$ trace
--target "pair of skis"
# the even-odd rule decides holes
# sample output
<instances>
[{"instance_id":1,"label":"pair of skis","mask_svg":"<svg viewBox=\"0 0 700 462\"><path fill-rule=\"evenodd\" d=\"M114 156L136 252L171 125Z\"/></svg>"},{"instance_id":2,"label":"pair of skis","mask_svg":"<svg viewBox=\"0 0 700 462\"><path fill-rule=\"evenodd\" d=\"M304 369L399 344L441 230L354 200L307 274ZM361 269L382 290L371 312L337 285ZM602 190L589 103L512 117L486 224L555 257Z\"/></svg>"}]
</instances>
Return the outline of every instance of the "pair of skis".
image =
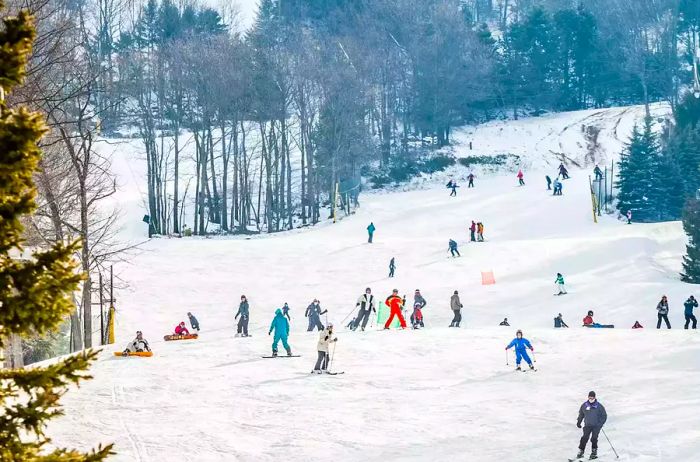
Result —
<instances>
[{"instance_id":1,"label":"pair of skis","mask_svg":"<svg viewBox=\"0 0 700 462\"><path fill-rule=\"evenodd\" d=\"M276 358L292 358L301 357L301 355L278 355L274 356L261 356L261 358L269 359ZM328 375L340 375L346 373L343 371L339 371L341 372L326 372L323 374ZM312 371L313 375L314 371Z\"/></svg>"}]
</instances>

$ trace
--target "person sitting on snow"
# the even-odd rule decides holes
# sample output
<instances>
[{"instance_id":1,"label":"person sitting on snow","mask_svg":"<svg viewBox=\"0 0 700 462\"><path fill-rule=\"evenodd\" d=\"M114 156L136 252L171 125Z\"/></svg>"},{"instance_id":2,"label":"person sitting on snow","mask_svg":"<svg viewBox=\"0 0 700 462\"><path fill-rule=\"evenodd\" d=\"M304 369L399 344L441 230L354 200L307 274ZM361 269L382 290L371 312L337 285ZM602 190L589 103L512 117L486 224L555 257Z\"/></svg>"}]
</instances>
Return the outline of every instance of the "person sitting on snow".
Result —
<instances>
[{"instance_id":1,"label":"person sitting on snow","mask_svg":"<svg viewBox=\"0 0 700 462\"><path fill-rule=\"evenodd\" d=\"M136 338L131 342L127 346L124 351L125 354L137 352L151 351L148 342L144 339L141 331L136 331Z\"/></svg>"},{"instance_id":2,"label":"person sitting on snow","mask_svg":"<svg viewBox=\"0 0 700 462\"><path fill-rule=\"evenodd\" d=\"M562 314L560 312L557 317L554 318L554 327L557 328L567 328L569 327L563 320Z\"/></svg>"},{"instance_id":3,"label":"person sitting on snow","mask_svg":"<svg viewBox=\"0 0 700 462\"><path fill-rule=\"evenodd\" d=\"M531 369L534 369L531 359L527 353L527 349L534 351L533 347L528 340L524 338L521 330L516 331L516 338L513 339L506 348L506 350L510 349L511 347L515 347L516 359L516 370L521 370L520 364L522 359L524 359Z\"/></svg>"},{"instance_id":4,"label":"person sitting on snow","mask_svg":"<svg viewBox=\"0 0 700 462\"><path fill-rule=\"evenodd\" d=\"M503 318L505 319L498 325L501 326L510 326L508 322L507 318Z\"/></svg>"},{"instance_id":5,"label":"person sitting on snow","mask_svg":"<svg viewBox=\"0 0 700 462\"><path fill-rule=\"evenodd\" d=\"M189 335L189 332L186 326L184 321L175 327L175 335Z\"/></svg>"}]
</instances>

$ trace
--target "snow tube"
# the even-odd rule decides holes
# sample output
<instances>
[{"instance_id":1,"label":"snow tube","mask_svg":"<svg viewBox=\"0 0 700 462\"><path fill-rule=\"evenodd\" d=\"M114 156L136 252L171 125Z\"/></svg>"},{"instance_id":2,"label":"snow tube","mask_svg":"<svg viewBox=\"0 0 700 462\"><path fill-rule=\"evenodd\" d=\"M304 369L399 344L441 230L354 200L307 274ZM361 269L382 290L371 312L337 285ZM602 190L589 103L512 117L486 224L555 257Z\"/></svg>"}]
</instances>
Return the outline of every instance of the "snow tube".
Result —
<instances>
[{"instance_id":1,"label":"snow tube","mask_svg":"<svg viewBox=\"0 0 700 462\"><path fill-rule=\"evenodd\" d=\"M116 356L134 356L145 357L149 357L153 356L153 352L149 351L145 351L141 352L127 352L129 353L121 352L114 352L115 357Z\"/></svg>"}]
</instances>

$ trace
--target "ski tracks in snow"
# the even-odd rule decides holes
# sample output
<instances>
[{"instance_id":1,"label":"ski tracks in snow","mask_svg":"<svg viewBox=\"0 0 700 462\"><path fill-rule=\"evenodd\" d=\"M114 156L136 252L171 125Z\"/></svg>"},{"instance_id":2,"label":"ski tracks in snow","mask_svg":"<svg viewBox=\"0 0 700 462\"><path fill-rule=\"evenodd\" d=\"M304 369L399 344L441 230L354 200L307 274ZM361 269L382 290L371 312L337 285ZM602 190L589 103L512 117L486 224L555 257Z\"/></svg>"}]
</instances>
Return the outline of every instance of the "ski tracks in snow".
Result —
<instances>
[{"instance_id":1,"label":"ski tracks in snow","mask_svg":"<svg viewBox=\"0 0 700 462\"><path fill-rule=\"evenodd\" d=\"M112 391L112 403L120 425L130 443L135 460L139 462L151 462L144 444L140 439L137 432L133 432L124 418L121 410L127 403L126 396L123 385L121 383L124 375L128 368L129 360L128 359L119 367L118 372L113 382Z\"/></svg>"}]
</instances>

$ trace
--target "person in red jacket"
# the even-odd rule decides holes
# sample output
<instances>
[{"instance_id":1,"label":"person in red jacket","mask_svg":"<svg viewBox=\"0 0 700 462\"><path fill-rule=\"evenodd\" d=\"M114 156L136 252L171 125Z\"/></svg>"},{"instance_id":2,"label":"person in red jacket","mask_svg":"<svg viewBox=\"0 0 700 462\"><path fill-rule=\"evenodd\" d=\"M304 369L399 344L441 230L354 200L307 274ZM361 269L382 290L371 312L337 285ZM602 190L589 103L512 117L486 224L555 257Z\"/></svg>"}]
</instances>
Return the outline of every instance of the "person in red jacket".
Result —
<instances>
[{"instance_id":1,"label":"person in red jacket","mask_svg":"<svg viewBox=\"0 0 700 462\"><path fill-rule=\"evenodd\" d=\"M177 325L175 329L175 334L178 335L189 335L189 332L185 325L184 321Z\"/></svg>"},{"instance_id":2,"label":"person in red jacket","mask_svg":"<svg viewBox=\"0 0 700 462\"><path fill-rule=\"evenodd\" d=\"M593 317L593 311L588 311L588 313L586 317L584 317L583 321L583 325L586 326L590 326L594 324Z\"/></svg>"},{"instance_id":3,"label":"person in red jacket","mask_svg":"<svg viewBox=\"0 0 700 462\"><path fill-rule=\"evenodd\" d=\"M404 302L402 298L398 294L398 290L394 289L391 296L388 297L385 302L387 306L389 306L391 311L388 319L385 324L384 328L389 329L394 317L394 316L398 316L399 321L402 329L405 329L407 326L406 322L402 314L402 310Z\"/></svg>"}]
</instances>

